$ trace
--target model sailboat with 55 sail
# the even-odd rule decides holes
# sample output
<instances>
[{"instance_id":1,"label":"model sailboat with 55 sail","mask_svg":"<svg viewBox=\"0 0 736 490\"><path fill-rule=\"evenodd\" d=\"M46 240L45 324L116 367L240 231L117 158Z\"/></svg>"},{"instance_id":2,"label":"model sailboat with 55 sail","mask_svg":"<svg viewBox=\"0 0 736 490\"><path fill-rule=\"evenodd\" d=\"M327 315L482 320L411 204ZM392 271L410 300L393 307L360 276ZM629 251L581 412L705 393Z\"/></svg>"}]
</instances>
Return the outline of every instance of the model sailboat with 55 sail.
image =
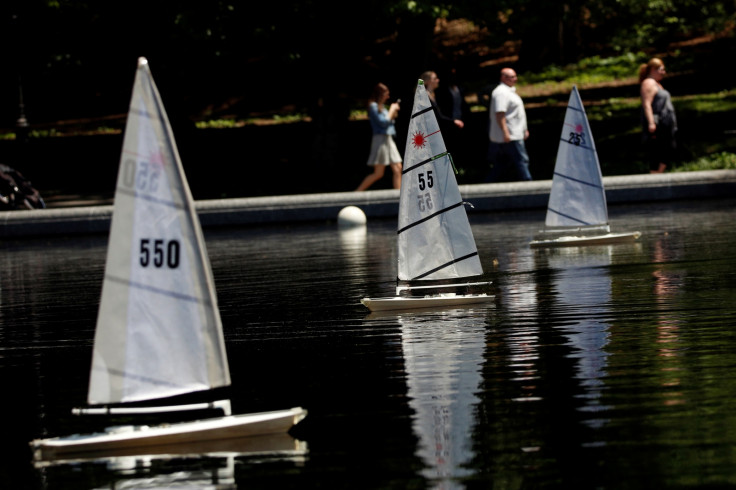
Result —
<instances>
[{"instance_id":1,"label":"model sailboat with 55 sail","mask_svg":"<svg viewBox=\"0 0 736 490\"><path fill-rule=\"evenodd\" d=\"M640 232L611 233L608 218L607 204L597 152L585 110L576 86L573 86L567 107L560 140L548 204L544 230L530 243L531 247L575 246L627 242L632 242L640 236Z\"/></svg>"},{"instance_id":2,"label":"model sailboat with 55 sail","mask_svg":"<svg viewBox=\"0 0 736 490\"><path fill-rule=\"evenodd\" d=\"M126 127L115 196L106 264L94 343L88 398L89 405L107 405L158 399L231 385L222 328L212 274L201 229L170 126L146 59L140 57ZM46 460L121 448L144 448L160 445L200 442L286 432L307 414L302 408L231 416L229 399L200 406L221 408L226 416L159 426L130 426L101 433L37 440L31 442L36 458ZM76 409L76 414L170 412L201 407L188 406L95 408Z\"/></svg>"},{"instance_id":3,"label":"model sailboat with 55 sail","mask_svg":"<svg viewBox=\"0 0 736 490\"><path fill-rule=\"evenodd\" d=\"M456 283L457 279L481 275L483 270L466 212L456 179L452 159L445 146L436 117L422 80L419 80L414 99L407 140L400 194L398 225L398 279L407 285L397 285L396 296L385 298L363 298L360 302L372 311L395 310L450 306L489 302L494 298L487 294L460 294L449 292L419 296L403 296L402 291L429 289L443 290L487 285L491 282L474 282ZM418 281L445 280L444 284L418 285Z\"/></svg>"}]
</instances>

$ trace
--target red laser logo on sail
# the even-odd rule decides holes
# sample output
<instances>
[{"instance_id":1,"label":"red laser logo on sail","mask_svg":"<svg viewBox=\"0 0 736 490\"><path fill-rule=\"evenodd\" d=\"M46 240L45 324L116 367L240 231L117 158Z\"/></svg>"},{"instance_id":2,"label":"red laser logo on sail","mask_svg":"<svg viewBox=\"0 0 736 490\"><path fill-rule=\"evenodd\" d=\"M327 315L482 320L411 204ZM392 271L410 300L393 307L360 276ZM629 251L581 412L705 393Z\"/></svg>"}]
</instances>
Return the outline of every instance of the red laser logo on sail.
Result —
<instances>
[{"instance_id":1,"label":"red laser logo on sail","mask_svg":"<svg viewBox=\"0 0 736 490\"><path fill-rule=\"evenodd\" d=\"M425 135L424 135L420 132L415 132L412 137L412 143L415 148L419 148L424 147L427 141Z\"/></svg>"}]
</instances>

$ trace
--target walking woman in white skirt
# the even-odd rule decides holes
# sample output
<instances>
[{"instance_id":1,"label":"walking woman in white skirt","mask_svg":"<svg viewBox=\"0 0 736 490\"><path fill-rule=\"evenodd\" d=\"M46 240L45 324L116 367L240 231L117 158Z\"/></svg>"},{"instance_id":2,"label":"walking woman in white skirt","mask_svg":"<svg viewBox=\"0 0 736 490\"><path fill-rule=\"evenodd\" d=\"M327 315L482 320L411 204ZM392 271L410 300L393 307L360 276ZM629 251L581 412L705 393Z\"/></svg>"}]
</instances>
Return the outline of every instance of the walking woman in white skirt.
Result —
<instances>
[{"instance_id":1,"label":"walking woman in white skirt","mask_svg":"<svg viewBox=\"0 0 736 490\"><path fill-rule=\"evenodd\" d=\"M373 166L373 173L366 176L359 186L355 191L364 191L383 177L386 166L390 166L393 173L393 188L400 189L401 185L402 165L402 160L393 138L396 133L394 121L398 115L399 107L398 101L393 103L386 109L385 104L390 95L387 85L380 83L375 86L368 108L368 114L373 134L370 155L366 165Z\"/></svg>"}]
</instances>

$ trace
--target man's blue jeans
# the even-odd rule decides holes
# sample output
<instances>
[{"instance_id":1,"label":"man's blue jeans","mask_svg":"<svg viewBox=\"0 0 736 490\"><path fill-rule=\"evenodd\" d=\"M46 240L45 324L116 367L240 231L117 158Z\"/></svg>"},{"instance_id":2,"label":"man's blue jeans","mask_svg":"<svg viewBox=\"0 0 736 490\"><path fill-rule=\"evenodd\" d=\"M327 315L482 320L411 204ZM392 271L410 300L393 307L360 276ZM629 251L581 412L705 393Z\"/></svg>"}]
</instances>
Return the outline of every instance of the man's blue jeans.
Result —
<instances>
[{"instance_id":1,"label":"man's blue jeans","mask_svg":"<svg viewBox=\"0 0 736 490\"><path fill-rule=\"evenodd\" d=\"M505 180L533 180L529 171L529 158L523 140L518 140L505 143L500 143L490 142L488 150L488 160L492 167L487 182L499 182Z\"/></svg>"}]
</instances>

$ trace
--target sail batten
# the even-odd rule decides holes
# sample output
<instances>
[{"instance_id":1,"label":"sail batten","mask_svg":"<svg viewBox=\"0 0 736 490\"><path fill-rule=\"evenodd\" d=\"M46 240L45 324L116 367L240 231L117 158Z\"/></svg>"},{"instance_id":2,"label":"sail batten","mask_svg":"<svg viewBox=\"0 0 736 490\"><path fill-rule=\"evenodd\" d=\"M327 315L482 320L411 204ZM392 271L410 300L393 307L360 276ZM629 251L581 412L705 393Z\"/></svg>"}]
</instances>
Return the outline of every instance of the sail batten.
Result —
<instances>
[{"instance_id":1,"label":"sail batten","mask_svg":"<svg viewBox=\"0 0 736 490\"><path fill-rule=\"evenodd\" d=\"M159 204L180 210L184 210L185 208L183 204L177 202L171 201L165 201L158 198L158 197L140 193L126 189L120 188L121 189L116 189L116 193L122 194L138 199L144 199L150 201L150 202Z\"/></svg>"},{"instance_id":2,"label":"sail batten","mask_svg":"<svg viewBox=\"0 0 736 490\"><path fill-rule=\"evenodd\" d=\"M459 202L457 203L438 211L435 213L419 220L408 225L403 228L399 229L397 233L400 234L415 226L419 225L423 223L439 216L458 207L463 205L463 202Z\"/></svg>"},{"instance_id":3,"label":"sail batten","mask_svg":"<svg viewBox=\"0 0 736 490\"><path fill-rule=\"evenodd\" d=\"M133 288L139 289L144 291L170 297L173 298L203 305L207 307L213 307L212 302L207 298L202 298L186 295L174 290L166 290L154 287L149 285L137 283L124 278L114 277L116 276L106 275L105 279Z\"/></svg>"},{"instance_id":4,"label":"sail batten","mask_svg":"<svg viewBox=\"0 0 736 490\"><path fill-rule=\"evenodd\" d=\"M548 212L553 213L564 218L574 221L578 224L587 225L593 225L596 223L589 223L579 219L556 210L552 208L548 208Z\"/></svg>"},{"instance_id":5,"label":"sail batten","mask_svg":"<svg viewBox=\"0 0 736 490\"><path fill-rule=\"evenodd\" d=\"M465 256L457 258L445 264L443 264L412 279L413 280L418 280L422 279L443 269L451 266L458 263L478 256L478 252L476 251Z\"/></svg>"},{"instance_id":6,"label":"sail batten","mask_svg":"<svg viewBox=\"0 0 736 490\"><path fill-rule=\"evenodd\" d=\"M104 404L154 399L230 385L230 379L221 323L212 274L201 229L168 119L147 63L141 58L136 74L124 139L114 203L104 280L95 336L88 400L89 404Z\"/></svg>"},{"instance_id":7,"label":"sail batten","mask_svg":"<svg viewBox=\"0 0 736 490\"><path fill-rule=\"evenodd\" d=\"M433 161L446 155L449 155L449 152L443 152L445 153L438 154L432 157L418 163L417 163L411 167L406 168L402 171L402 175L408 173L417 168L427 164Z\"/></svg>"},{"instance_id":8,"label":"sail batten","mask_svg":"<svg viewBox=\"0 0 736 490\"><path fill-rule=\"evenodd\" d=\"M420 280L453 279L483 274L482 268L471 229L455 177L454 169L424 84L419 83L416 90L407 139L399 209L398 236L398 279L403 280Z\"/></svg>"},{"instance_id":9,"label":"sail batten","mask_svg":"<svg viewBox=\"0 0 736 490\"><path fill-rule=\"evenodd\" d=\"M414 170L427 164L432 162L435 158L429 158L425 160L418 163L417 163L411 167L407 167L402 171L402 175L408 174L409 173Z\"/></svg>"},{"instance_id":10,"label":"sail batten","mask_svg":"<svg viewBox=\"0 0 736 490\"><path fill-rule=\"evenodd\" d=\"M184 386L178 385L166 379L160 379L149 376L128 371L123 372L111 369L106 369L104 374L112 377L116 377L121 379L125 378L139 382L145 382L146 384L165 388L168 390L177 390L181 393L185 393L193 391L190 386L186 385ZM210 389L205 385L201 385L200 390Z\"/></svg>"},{"instance_id":11,"label":"sail batten","mask_svg":"<svg viewBox=\"0 0 736 490\"><path fill-rule=\"evenodd\" d=\"M418 117L432 110L432 106L425 108L412 114L411 118L414 119L412 118Z\"/></svg>"},{"instance_id":12,"label":"sail batten","mask_svg":"<svg viewBox=\"0 0 736 490\"><path fill-rule=\"evenodd\" d=\"M555 176L559 176L560 178L576 182L581 184L586 185L600 189L604 189L603 188L600 184L593 182L587 182L583 180L557 172L553 172L554 177Z\"/></svg>"}]
</instances>

